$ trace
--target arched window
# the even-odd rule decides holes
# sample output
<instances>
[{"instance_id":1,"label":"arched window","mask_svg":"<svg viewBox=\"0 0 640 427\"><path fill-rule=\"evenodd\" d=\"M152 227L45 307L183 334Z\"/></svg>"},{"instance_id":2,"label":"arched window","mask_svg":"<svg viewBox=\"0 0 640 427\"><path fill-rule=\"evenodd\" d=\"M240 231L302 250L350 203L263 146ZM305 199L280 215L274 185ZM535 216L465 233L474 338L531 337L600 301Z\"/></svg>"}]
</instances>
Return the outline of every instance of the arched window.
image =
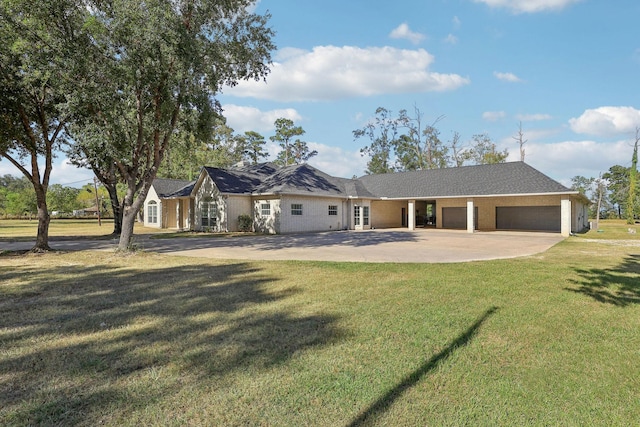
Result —
<instances>
[{"instance_id":1,"label":"arched window","mask_svg":"<svg viewBox=\"0 0 640 427\"><path fill-rule=\"evenodd\" d=\"M150 223L154 224L158 223L158 205L156 201L152 200L152 201L148 202L147 209L147 222Z\"/></svg>"}]
</instances>

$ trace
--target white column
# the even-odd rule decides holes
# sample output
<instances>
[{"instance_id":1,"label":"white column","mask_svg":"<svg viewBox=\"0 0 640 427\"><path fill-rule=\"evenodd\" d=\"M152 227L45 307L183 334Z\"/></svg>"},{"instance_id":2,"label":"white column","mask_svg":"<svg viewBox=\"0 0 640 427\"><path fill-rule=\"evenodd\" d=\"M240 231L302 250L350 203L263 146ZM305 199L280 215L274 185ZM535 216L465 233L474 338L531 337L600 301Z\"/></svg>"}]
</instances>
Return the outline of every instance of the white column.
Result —
<instances>
[{"instance_id":1,"label":"white column","mask_svg":"<svg viewBox=\"0 0 640 427\"><path fill-rule=\"evenodd\" d=\"M178 198L177 200L176 198L176 227L177 229L181 229L181 224L182 204L182 200Z\"/></svg>"},{"instance_id":2,"label":"white column","mask_svg":"<svg viewBox=\"0 0 640 427\"><path fill-rule=\"evenodd\" d=\"M475 225L475 220L474 216L475 212L473 199L468 199L467 202L467 232L470 233L474 233Z\"/></svg>"},{"instance_id":3,"label":"white column","mask_svg":"<svg viewBox=\"0 0 640 427\"><path fill-rule=\"evenodd\" d=\"M561 235L567 237L571 234L571 201L568 197L561 200Z\"/></svg>"},{"instance_id":4,"label":"white column","mask_svg":"<svg viewBox=\"0 0 640 427\"><path fill-rule=\"evenodd\" d=\"M408 203L408 229L411 230L415 230L415 200L409 200Z\"/></svg>"}]
</instances>

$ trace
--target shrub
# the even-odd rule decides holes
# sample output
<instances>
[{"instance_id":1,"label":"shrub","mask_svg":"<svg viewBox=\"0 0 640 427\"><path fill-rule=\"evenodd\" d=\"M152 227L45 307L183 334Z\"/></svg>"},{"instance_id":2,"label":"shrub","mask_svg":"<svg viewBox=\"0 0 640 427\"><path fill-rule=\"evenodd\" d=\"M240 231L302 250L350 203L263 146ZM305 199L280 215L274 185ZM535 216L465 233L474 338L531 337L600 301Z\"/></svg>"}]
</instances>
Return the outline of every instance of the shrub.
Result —
<instances>
[{"instance_id":1,"label":"shrub","mask_svg":"<svg viewBox=\"0 0 640 427\"><path fill-rule=\"evenodd\" d=\"M253 221L251 217L251 216L244 214L243 215L239 215L238 220L238 225L239 231L244 232L248 232L252 231Z\"/></svg>"}]
</instances>

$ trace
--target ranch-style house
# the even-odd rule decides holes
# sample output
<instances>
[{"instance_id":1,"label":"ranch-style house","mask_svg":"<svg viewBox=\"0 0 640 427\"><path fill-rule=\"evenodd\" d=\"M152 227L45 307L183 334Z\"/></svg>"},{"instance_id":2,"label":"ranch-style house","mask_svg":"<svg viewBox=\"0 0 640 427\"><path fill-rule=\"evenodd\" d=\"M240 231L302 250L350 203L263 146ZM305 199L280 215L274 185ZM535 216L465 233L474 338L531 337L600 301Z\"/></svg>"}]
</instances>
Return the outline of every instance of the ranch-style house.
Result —
<instances>
[{"instance_id":1,"label":"ranch-style house","mask_svg":"<svg viewBox=\"0 0 640 427\"><path fill-rule=\"evenodd\" d=\"M307 164L279 167L271 163L240 165L225 169L204 167L195 182L157 178L153 183L144 204L144 226L182 230L230 232L239 230L239 215L248 215L252 220L253 231L272 234L337 230L364 230L374 228L408 228L425 227L490 231L505 230L557 232L567 236L573 232L579 232L588 227L588 200L578 192L569 189L523 162L506 163L371 175L351 179L333 177Z\"/></svg>"}]
</instances>

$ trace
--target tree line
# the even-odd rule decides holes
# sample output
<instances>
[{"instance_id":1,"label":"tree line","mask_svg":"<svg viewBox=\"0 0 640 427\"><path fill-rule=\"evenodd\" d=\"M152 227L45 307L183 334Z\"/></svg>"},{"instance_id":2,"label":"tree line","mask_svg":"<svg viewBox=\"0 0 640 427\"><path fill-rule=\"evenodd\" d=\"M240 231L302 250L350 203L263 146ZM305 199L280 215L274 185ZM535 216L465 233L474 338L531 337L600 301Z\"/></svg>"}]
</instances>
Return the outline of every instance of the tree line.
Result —
<instances>
[{"instance_id":1,"label":"tree line","mask_svg":"<svg viewBox=\"0 0 640 427\"><path fill-rule=\"evenodd\" d=\"M109 196L103 186L92 183L88 183L79 188L72 187L59 184L51 184L47 190L47 206L50 213L60 216L71 216L75 211L96 207L96 200L102 214L112 215L108 202ZM25 177L15 177L9 174L0 177L0 217L32 217L37 215L37 202L31 181ZM125 190L120 184L120 191Z\"/></svg>"},{"instance_id":2,"label":"tree line","mask_svg":"<svg viewBox=\"0 0 640 427\"><path fill-rule=\"evenodd\" d=\"M251 164L256 164L268 158L269 154L266 148L266 137L255 131L247 131L242 134L237 134L232 128L227 125L224 117L220 116L215 123L211 139L207 141L199 141L192 133L186 133L176 138L176 143L168 147L165 160L159 168L158 176L177 179L193 180L204 166L226 168L241 162ZM296 126L293 120L285 118L277 118L274 123L275 133L268 139L279 145L280 149L274 161L276 165L283 166L304 163L319 153L315 150L311 150L306 142L299 138L307 132L300 126Z\"/></svg>"},{"instance_id":3,"label":"tree line","mask_svg":"<svg viewBox=\"0 0 640 427\"><path fill-rule=\"evenodd\" d=\"M630 167L618 165L611 166L607 171L596 178L592 177L576 176L572 178L572 189L577 190L591 200L590 211L590 217L595 219L608 218L626 219L627 223L632 224L640 217L640 194L637 189L638 144L640 140L640 128L637 128Z\"/></svg>"},{"instance_id":4,"label":"tree line","mask_svg":"<svg viewBox=\"0 0 640 427\"><path fill-rule=\"evenodd\" d=\"M444 117L442 116L425 125L420 109L414 107L413 115L402 109L396 117L389 109L378 107L375 112L374 118L362 128L353 131L354 140L367 139L369 144L360 149L361 154L369 158L365 174L375 174L462 166L466 164L488 164L505 162L508 156L508 150L499 151L487 133L473 135L470 143L464 146L458 132L454 132L452 138L446 142L441 139L440 132L435 125ZM522 132L520 127L520 136L521 160L524 160Z\"/></svg>"}]
</instances>

